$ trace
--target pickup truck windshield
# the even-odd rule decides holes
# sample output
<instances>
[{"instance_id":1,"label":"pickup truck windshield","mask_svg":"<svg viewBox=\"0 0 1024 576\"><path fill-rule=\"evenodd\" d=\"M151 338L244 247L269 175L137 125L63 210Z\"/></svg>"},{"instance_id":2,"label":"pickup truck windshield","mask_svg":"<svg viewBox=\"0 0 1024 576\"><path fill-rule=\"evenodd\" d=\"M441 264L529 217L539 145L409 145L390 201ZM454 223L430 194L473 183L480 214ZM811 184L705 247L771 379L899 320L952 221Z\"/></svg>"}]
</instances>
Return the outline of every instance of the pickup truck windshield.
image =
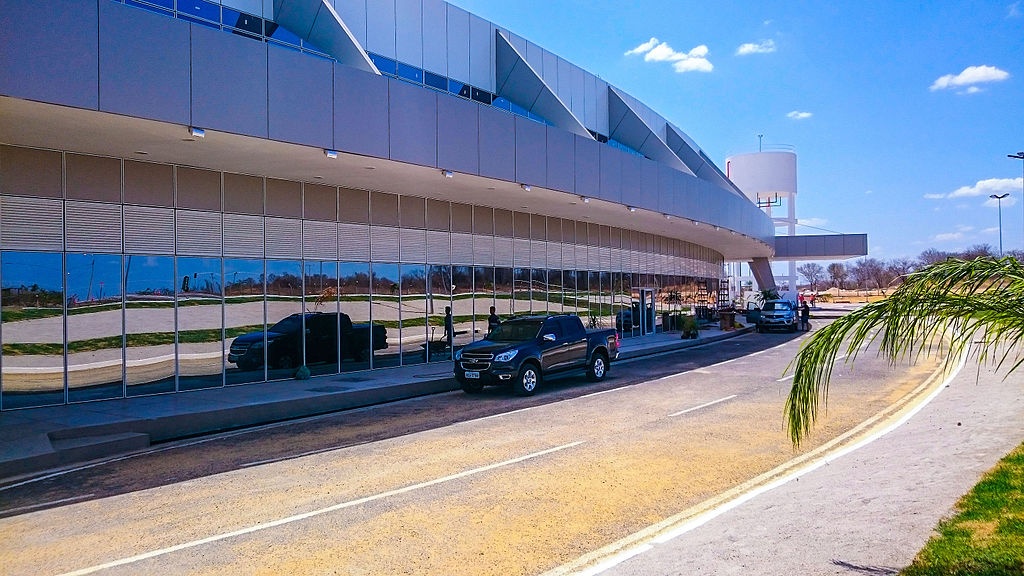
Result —
<instances>
[{"instance_id":1,"label":"pickup truck windshield","mask_svg":"<svg viewBox=\"0 0 1024 576\"><path fill-rule=\"evenodd\" d=\"M763 310L768 311L773 311L792 310L791 306L787 303L777 302L767 302L764 306Z\"/></svg>"},{"instance_id":2,"label":"pickup truck windshield","mask_svg":"<svg viewBox=\"0 0 1024 576\"><path fill-rule=\"evenodd\" d=\"M297 316L288 316L274 325L268 330L271 332L285 334L295 332L299 332L301 329L301 317Z\"/></svg>"},{"instance_id":3,"label":"pickup truck windshield","mask_svg":"<svg viewBox=\"0 0 1024 576\"><path fill-rule=\"evenodd\" d=\"M543 324L543 320L523 321L512 320L502 323L493 329L486 337L487 340L502 342L518 342L527 341L536 338Z\"/></svg>"}]
</instances>

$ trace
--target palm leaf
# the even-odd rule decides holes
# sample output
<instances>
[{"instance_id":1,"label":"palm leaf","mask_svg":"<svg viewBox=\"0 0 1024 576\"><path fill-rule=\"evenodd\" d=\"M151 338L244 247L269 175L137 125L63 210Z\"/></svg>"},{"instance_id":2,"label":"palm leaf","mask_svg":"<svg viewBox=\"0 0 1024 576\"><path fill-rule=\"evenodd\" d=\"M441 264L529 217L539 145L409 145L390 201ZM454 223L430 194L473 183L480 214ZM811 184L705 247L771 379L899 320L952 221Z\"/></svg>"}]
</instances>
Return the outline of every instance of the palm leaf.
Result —
<instances>
[{"instance_id":1,"label":"palm leaf","mask_svg":"<svg viewBox=\"0 0 1024 576\"><path fill-rule=\"evenodd\" d=\"M944 344L948 345L944 362L951 363L966 353L974 353L980 362L991 360L1001 369L1011 362L1008 372L1018 369L1024 358L1015 358L1012 344L1024 338L1024 267L1014 258L968 260L951 259L928 266L907 276L899 287L884 300L869 304L835 321L817 332L804 343L791 365L794 371L793 384L785 406L788 430L793 444L797 446L809 433L817 417L819 405L826 401L833 367L840 351L847 352L846 362L853 362L866 345L879 339L879 353L892 364L908 359L915 360L941 353Z\"/></svg>"}]
</instances>

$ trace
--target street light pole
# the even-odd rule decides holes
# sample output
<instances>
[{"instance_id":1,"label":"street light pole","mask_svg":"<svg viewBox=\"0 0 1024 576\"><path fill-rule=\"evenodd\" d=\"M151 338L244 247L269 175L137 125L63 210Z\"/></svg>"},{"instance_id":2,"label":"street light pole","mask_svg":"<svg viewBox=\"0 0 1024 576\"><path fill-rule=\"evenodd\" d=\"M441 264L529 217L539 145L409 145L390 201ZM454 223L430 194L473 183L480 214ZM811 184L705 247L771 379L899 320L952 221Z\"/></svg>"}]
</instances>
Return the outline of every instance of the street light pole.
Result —
<instances>
[{"instance_id":1,"label":"street light pole","mask_svg":"<svg viewBox=\"0 0 1024 576\"><path fill-rule=\"evenodd\" d=\"M1021 160L1024 161L1024 151L1020 151L1016 154L1011 154L1007 155L1008 158ZM1024 162L1022 162L1022 204L1024 204Z\"/></svg>"},{"instance_id":2,"label":"street light pole","mask_svg":"<svg viewBox=\"0 0 1024 576\"><path fill-rule=\"evenodd\" d=\"M999 231L999 254L1001 258L1003 255L1002 229L1001 210L1001 200L1009 196L1009 193L1003 193L1005 194L997 195L993 194L989 197L997 200L998 213Z\"/></svg>"}]
</instances>

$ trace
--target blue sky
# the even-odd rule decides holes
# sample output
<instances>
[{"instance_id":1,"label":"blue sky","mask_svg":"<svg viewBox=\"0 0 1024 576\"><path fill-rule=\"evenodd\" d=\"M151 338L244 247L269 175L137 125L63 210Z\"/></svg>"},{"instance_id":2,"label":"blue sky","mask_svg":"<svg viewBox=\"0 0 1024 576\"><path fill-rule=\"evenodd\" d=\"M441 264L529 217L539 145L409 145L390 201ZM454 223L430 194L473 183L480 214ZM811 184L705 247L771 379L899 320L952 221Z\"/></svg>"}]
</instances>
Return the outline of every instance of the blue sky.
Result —
<instances>
[{"instance_id":1,"label":"blue sky","mask_svg":"<svg viewBox=\"0 0 1024 576\"><path fill-rule=\"evenodd\" d=\"M835 3L795 1L720 1L716 2L568 0L497 2L493 0L451 0L455 4L526 37L642 100L689 134L721 168L729 155L758 151L758 134L763 134L763 148L792 147L798 155L797 217L803 222L830 231L869 234L869 255L882 259L915 257L927 248L953 251L984 242L998 250L998 210L988 194L1010 192L1002 204L1004 250L1024 249L1024 205L1022 201L1022 161L1006 157L1024 149L1024 1L882 1ZM817 233L814 228L800 227L797 233Z\"/></svg>"}]
</instances>

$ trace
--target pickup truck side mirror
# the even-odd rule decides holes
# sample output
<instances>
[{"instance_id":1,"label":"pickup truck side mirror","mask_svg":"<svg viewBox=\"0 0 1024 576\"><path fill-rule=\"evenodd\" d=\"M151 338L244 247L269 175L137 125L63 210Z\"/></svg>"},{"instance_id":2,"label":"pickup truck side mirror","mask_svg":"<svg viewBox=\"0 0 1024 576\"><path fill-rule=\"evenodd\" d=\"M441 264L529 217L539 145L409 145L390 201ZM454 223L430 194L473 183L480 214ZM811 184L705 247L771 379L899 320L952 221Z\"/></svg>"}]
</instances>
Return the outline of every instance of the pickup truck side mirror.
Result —
<instances>
[{"instance_id":1,"label":"pickup truck side mirror","mask_svg":"<svg viewBox=\"0 0 1024 576\"><path fill-rule=\"evenodd\" d=\"M549 334L544 334L542 337L543 341L550 342L554 342L556 339L555 335L551 333L547 333Z\"/></svg>"}]
</instances>

